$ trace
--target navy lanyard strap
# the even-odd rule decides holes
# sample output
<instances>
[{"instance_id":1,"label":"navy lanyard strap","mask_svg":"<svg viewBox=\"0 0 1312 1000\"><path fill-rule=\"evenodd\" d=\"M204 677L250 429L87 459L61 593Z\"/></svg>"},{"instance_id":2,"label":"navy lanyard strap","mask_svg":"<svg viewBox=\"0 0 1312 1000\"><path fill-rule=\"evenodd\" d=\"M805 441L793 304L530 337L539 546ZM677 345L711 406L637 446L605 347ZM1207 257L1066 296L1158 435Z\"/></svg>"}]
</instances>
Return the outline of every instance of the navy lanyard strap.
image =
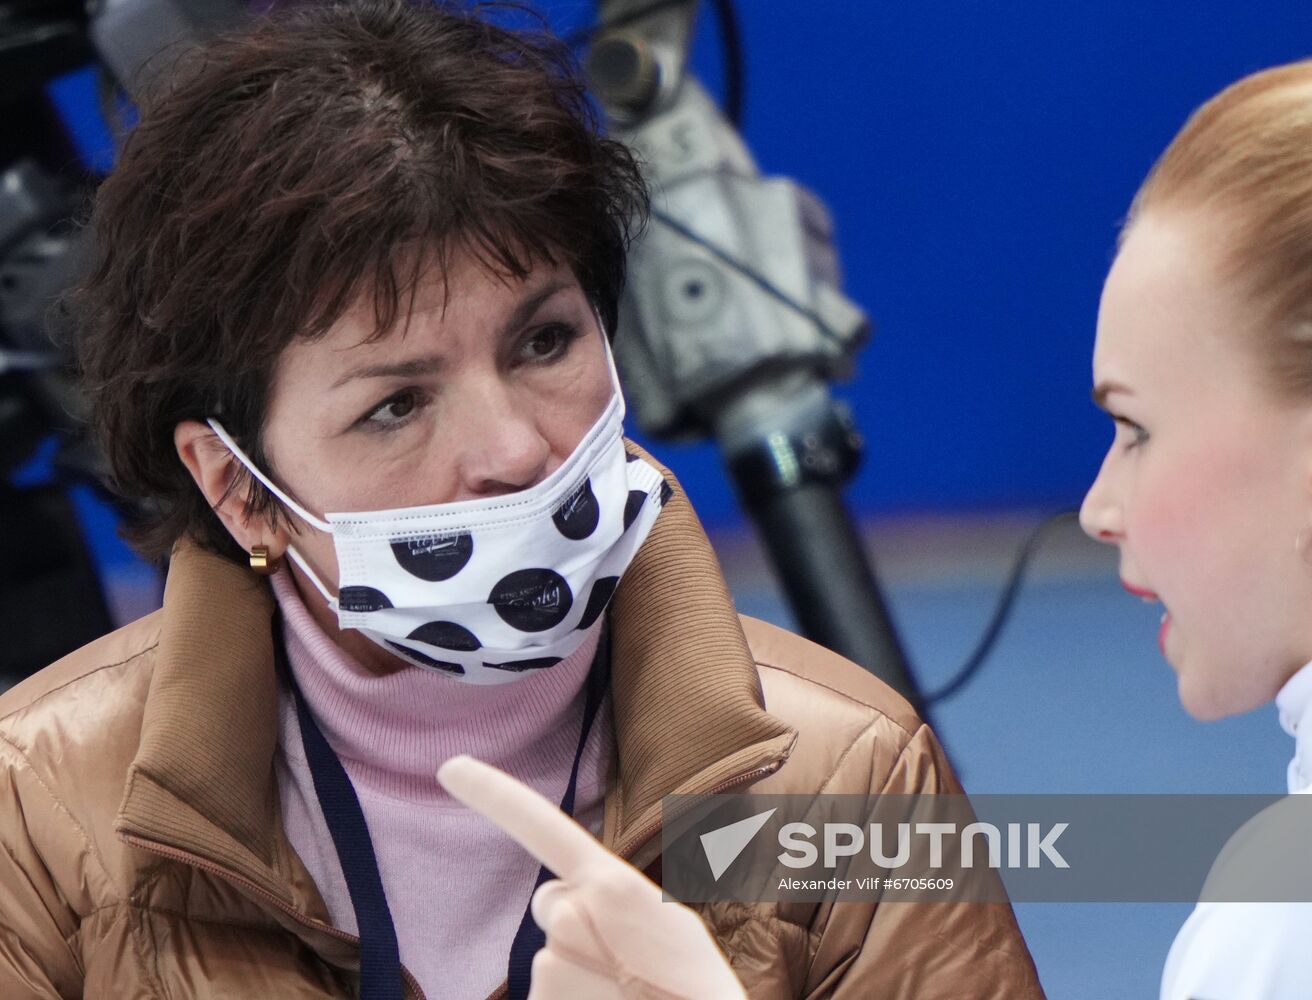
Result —
<instances>
[{"instance_id":1,"label":"navy lanyard strap","mask_svg":"<svg viewBox=\"0 0 1312 1000\"><path fill-rule=\"evenodd\" d=\"M287 660L283 639L281 615L274 611L274 647L276 664L294 696L302 739L316 794L346 881L360 937L360 1000L398 1000L403 994L399 946L367 824L349 776L319 728L298 687ZM609 627L604 626L587 682L583 722L570 777L560 809L573 816L580 763L592 726L608 687L610 662ZM509 1000L527 1000L533 958L546 941L527 905L509 955ZM541 866L534 889L554 876Z\"/></svg>"},{"instance_id":2,"label":"navy lanyard strap","mask_svg":"<svg viewBox=\"0 0 1312 1000\"><path fill-rule=\"evenodd\" d=\"M572 817L574 812L577 781L581 758L594 720L602 702L609 682L610 652L609 621L603 627L597 651L588 677L583 722L569 781L561 806L561 810ZM511 948L508 966L508 987L507 1000L527 1000L531 978L532 961L545 942L545 935L532 917L531 906L526 908ZM556 875L541 865L535 885L535 889Z\"/></svg>"},{"instance_id":3,"label":"navy lanyard strap","mask_svg":"<svg viewBox=\"0 0 1312 1000\"><path fill-rule=\"evenodd\" d=\"M302 739L316 794L343 871L355 916L360 942L360 1000L399 1000L403 995L399 946L367 824L349 776L316 723L286 661L280 616L275 615L275 653L278 664L294 696Z\"/></svg>"}]
</instances>

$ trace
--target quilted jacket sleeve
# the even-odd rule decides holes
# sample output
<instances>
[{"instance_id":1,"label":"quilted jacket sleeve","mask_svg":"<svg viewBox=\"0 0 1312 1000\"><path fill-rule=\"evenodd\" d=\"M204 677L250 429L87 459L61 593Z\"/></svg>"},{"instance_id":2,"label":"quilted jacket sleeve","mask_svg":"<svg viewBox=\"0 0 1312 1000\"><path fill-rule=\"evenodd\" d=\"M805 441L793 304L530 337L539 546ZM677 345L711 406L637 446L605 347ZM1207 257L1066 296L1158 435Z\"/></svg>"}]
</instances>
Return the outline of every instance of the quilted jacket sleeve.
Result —
<instances>
[{"instance_id":1,"label":"quilted jacket sleeve","mask_svg":"<svg viewBox=\"0 0 1312 1000\"><path fill-rule=\"evenodd\" d=\"M886 902L882 903L844 902L820 906L811 932L819 938L805 995L808 1000L863 1000L873 996L941 1000L1027 1000L1044 996L1032 961L1009 903L957 902ZM923 723L916 729L886 775L869 766L873 755L857 744L846 756L827 791L902 794L960 793L961 789L935 736Z\"/></svg>"},{"instance_id":2,"label":"quilted jacket sleeve","mask_svg":"<svg viewBox=\"0 0 1312 1000\"><path fill-rule=\"evenodd\" d=\"M19 752L0 735L0 996L10 1000L29 1000L33 998L70 998L83 996L80 961L70 942L76 942L80 922L42 859L41 832L67 828L71 821Z\"/></svg>"}]
</instances>

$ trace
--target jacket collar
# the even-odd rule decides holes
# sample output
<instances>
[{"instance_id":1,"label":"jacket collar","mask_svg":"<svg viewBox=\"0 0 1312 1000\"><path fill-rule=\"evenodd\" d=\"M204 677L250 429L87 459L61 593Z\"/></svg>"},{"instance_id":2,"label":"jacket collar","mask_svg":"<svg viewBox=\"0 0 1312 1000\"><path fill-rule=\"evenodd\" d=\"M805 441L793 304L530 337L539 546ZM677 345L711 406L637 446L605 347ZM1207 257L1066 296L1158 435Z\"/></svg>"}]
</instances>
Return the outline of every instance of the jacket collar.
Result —
<instances>
[{"instance_id":1,"label":"jacket collar","mask_svg":"<svg viewBox=\"0 0 1312 1000\"><path fill-rule=\"evenodd\" d=\"M1312 662L1294 672L1274 697L1279 721L1284 731L1295 739L1295 753L1287 768L1288 791L1292 794L1305 791L1312 786Z\"/></svg>"},{"instance_id":2,"label":"jacket collar","mask_svg":"<svg viewBox=\"0 0 1312 1000\"><path fill-rule=\"evenodd\" d=\"M323 911L313 887L297 890L292 883L306 881L282 834L273 764L277 732L277 688L271 635L272 593L260 577L224 558L184 542L174 552L165 592L163 622L138 753L133 761L116 825L122 836L172 852L180 852L256 886L288 906ZM633 856L659 827L660 799L669 794L700 794L778 767L791 751L797 732L765 711L758 673L710 545L682 490L677 487L622 580L612 606L612 687L618 777L608 796L608 841L621 855Z\"/></svg>"}]
</instances>

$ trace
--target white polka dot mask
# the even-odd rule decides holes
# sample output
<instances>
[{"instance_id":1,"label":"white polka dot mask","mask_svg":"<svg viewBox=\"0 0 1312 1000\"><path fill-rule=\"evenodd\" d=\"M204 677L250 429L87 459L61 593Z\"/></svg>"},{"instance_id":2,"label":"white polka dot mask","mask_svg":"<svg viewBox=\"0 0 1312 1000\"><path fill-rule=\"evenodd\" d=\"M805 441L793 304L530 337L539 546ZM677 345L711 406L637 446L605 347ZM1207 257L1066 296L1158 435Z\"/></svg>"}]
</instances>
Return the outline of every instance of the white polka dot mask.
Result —
<instances>
[{"instance_id":1,"label":"white polka dot mask","mask_svg":"<svg viewBox=\"0 0 1312 1000\"><path fill-rule=\"evenodd\" d=\"M575 651L604 611L622 576L673 491L657 469L623 448L624 401L616 383L610 403L568 459L541 483L515 494L452 503L358 513L326 513L324 520L305 510L257 468L214 418L208 424L243 465L293 511L332 536L341 580L336 598L293 548L289 553L334 608L341 628L356 629L404 660L476 684L507 683L555 665Z\"/></svg>"}]
</instances>

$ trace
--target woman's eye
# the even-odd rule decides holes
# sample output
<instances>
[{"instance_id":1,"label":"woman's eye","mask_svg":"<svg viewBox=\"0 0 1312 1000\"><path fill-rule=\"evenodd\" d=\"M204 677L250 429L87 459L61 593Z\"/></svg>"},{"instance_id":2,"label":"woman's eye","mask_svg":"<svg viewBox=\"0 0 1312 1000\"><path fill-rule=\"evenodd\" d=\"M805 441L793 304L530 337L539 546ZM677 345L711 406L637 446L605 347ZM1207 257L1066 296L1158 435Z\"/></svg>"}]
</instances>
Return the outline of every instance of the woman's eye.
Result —
<instances>
[{"instance_id":1,"label":"woman's eye","mask_svg":"<svg viewBox=\"0 0 1312 1000\"><path fill-rule=\"evenodd\" d=\"M1125 444L1124 450L1129 451L1142 445L1149 439L1148 433L1142 426L1127 418L1119 417L1113 417L1118 428L1125 428L1132 436L1132 440Z\"/></svg>"},{"instance_id":2,"label":"woman's eye","mask_svg":"<svg viewBox=\"0 0 1312 1000\"><path fill-rule=\"evenodd\" d=\"M578 335L578 327L563 323L552 323L534 330L522 345L522 353L526 360L537 363L554 360L564 355L572 342Z\"/></svg>"},{"instance_id":3,"label":"woman's eye","mask_svg":"<svg viewBox=\"0 0 1312 1000\"><path fill-rule=\"evenodd\" d=\"M414 389L406 389L389 397L371 411L365 415L361 422L368 430L385 430L394 428L406 423L423 402L418 391Z\"/></svg>"}]
</instances>

